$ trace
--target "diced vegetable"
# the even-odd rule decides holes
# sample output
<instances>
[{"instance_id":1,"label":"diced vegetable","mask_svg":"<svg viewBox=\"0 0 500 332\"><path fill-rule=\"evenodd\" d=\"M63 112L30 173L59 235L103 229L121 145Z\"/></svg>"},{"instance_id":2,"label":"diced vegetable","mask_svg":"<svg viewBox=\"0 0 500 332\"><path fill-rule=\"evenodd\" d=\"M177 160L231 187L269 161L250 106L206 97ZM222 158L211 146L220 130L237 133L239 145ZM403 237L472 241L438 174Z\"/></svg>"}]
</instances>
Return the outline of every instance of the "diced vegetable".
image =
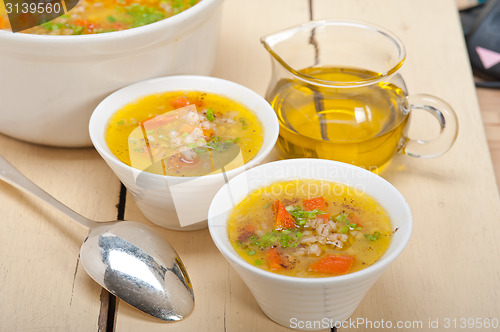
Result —
<instances>
[{"instance_id":1,"label":"diced vegetable","mask_svg":"<svg viewBox=\"0 0 500 332\"><path fill-rule=\"evenodd\" d=\"M212 108L209 108L207 111L206 116L207 120L211 122L213 122L215 119L214 113Z\"/></svg>"},{"instance_id":2,"label":"diced vegetable","mask_svg":"<svg viewBox=\"0 0 500 332\"><path fill-rule=\"evenodd\" d=\"M360 229L362 226L360 220L360 218L354 213L349 213L348 218L350 222L356 224L358 229Z\"/></svg>"},{"instance_id":3,"label":"diced vegetable","mask_svg":"<svg viewBox=\"0 0 500 332\"><path fill-rule=\"evenodd\" d=\"M290 214L294 219L296 224L300 226L302 226L306 224L308 220L314 219L321 216L322 215L326 213L324 212L316 209L311 211L304 211L300 205L294 206L290 205L286 207L285 208Z\"/></svg>"},{"instance_id":4,"label":"diced vegetable","mask_svg":"<svg viewBox=\"0 0 500 332\"><path fill-rule=\"evenodd\" d=\"M319 210L325 212L327 211L327 203L324 199L323 197L317 197L313 198L304 200L303 205L304 203L304 208L309 211L315 210ZM330 214L326 213L324 213L317 216L320 218L324 220L328 220L330 218Z\"/></svg>"},{"instance_id":5,"label":"diced vegetable","mask_svg":"<svg viewBox=\"0 0 500 332\"><path fill-rule=\"evenodd\" d=\"M272 227L276 230L288 229L295 228L296 226L294 219L286 209L280 200L276 200L273 204L273 210L275 215L274 220L274 227Z\"/></svg>"},{"instance_id":6,"label":"diced vegetable","mask_svg":"<svg viewBox=\"0 0 500 332\"><path fill-rule=\"evenodd\" d=\"M245 118L239 118L239 122L241 123L242 127L243 131L244 130L248 129L248 125Z\"/></svg>"},{"instance_id":7,"label":"diced vegetable","mask_svg":"<svg viewBox=\"0 0 500 332\"><path fill-rule=\"evenodd\" d=\"M269 248L266 253L268 264L269 269L274 271L283 269L283 264L281 256L279 254L275 248Z\"/></svg>"},{"instance_id":8,"label":"diced vegetable","mask_svg":"<svg viewBox=\"0 0 500 332\"><path fill-rule=\"evenodd\" d=\"M187 97L183 96L182 96L170 101L170 103L173 108L174 109L181 108L190 105L191 103Z\"/></svg>"},{"instance_id":9,"label":"diced vegetable","mask_svg":"<svg viewBox=\"0 0 500 332\"><path fill-rule=\"evenodd\" d=\"M253 235L254 235L255 231L255 225L249 224L247 224L242 228L238 237L238 240L243 242L245 241Z\"/></svg>"},{"instance_id":10,"label":"diced vegetable","mask_svg":"<svg viewBox=\"0 0 500 332\"><path fill-rule=\"evenodd\" d=\"M304 200L304 206L306 210L310 211L316 209L326 211L327 207L327 204L323 197L317 197L313 198Z\"/></svg>"},{"instance_id":11,"label":"diced vegetable","mask_svg":"<svg viewBox=\"0 0 500 332\"><path fill-rule=\"evenodd\" d=\"M132 21L132 25L135 27L143 26L166 18L165 13L160 9L155 8L144 5L141 5L137 3L133 3L129 6L124 7L126 13L131 17Z\"/></svg>"},{"instance_id":12,"label":"diced vegetable","mask_svg":"<svg viewBox=\"0 0 500 332\"><path fill-rule=\"evenodd\" d=\"M348 224L349 222L348 218L348 214L346 213L340 213L339 215L335 216L334 220L337 222L342 222Z\"/></svg>"},{"instance_id":13,"label":"diced vegetable","mask_svg":"<svg viewBox=\"0 0 500 332\"><path fill-rule=\"evenodd\" d=\"M309 270L320 273L335 274L343 274L348 272L355 260L354 256L331 254L325 256L316 262L309 266Z\"/></svg>"},{"instance_id":14,"label":"diced vegetable","mask_svg":"<svg viewBox=\"0 0 500 332\"><path fill-rule=\"evenodd\" d=\"M368 240L373 241L378 241L376 240L380 239L380 234L381 236L380 232L376 231L372 234L365 234L365 236Z\"/></svg>"},{"instance_id":15,"label":"diced vegetable","mask_svg":"<svg viewBox=\"0 0 500 332\"><path fill-rule=\"evenodd\" d=\"M210 140L208 141L207 146L212 150L217 151L221 151L229 149L233 144L239 141L239 137L231 140L226 140L222 137L218 136L212 136Z\"/></svg>"},{"instance_id":16,"label":"diced vegetable","mask_svg":"<svg viewBox=\"0 0 500 332\"><path fill-rule=\"evenodd\" d=\"M296 248L299 244L298 240L303 236L301 232L296 229L273 230L264 234L260 237L252 233L249 235L245 228L240 231L238 238L242 247L248 248L261 249L273 247L278 247L285 248L289 247Z\"/></svg>"},{"instance_id":17,"label":"diced vegetable","mask_svg":"<svg viewBox=\"0 0 500 332\"><path fill-rule=\"evenodd\" d=\"M202 128L204 136L205 136L205 139L207 139L211 138L214 134L214 130L212 129L208 129Z\"/></svg>"}]
</instances>

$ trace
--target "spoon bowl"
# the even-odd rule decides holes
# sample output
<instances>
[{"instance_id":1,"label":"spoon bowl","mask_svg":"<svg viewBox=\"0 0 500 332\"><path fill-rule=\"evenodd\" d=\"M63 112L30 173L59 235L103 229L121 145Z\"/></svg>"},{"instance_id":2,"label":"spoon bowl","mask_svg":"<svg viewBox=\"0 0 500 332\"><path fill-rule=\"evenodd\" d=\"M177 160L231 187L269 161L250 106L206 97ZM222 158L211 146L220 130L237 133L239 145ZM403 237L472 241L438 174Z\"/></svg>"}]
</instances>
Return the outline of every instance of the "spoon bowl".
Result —
<instances>
[{"instance_id":1,"label":"spoon bowl","mask_svg":"<svg viewBox=\"0 0 500 332\"><path fill-rule=\"evenodd\" d=\"M175 321L180 320L189 315L193 308L194 304L193 292L189 278L181 261L174 249L159 235L146 225L137 222L127 221L122 221L108 225L98 226L90 231L81 248L80 255L82 264L89 275L111 293L142 311L166 321Z\"/></svg>"},{"instance_id":2,"label":"spoon bowl","mask_svg":"<svg viewBox=\"0 0 500 332\"><path fill-rule=\"evenodd\" d=\"M132 221L121 221L99 222L85 218L58 201L23 175L4 158L0 155L0 179L35 196L56 208L90 230L80 250L80 260L88 275L112 294L140 310L150 315L165 321L176 321L181 320L190 314L194 307L194 296L191 283L185 268L179 256L169 243L152 228L141 223Z\"/></svg>"}]
</instances>

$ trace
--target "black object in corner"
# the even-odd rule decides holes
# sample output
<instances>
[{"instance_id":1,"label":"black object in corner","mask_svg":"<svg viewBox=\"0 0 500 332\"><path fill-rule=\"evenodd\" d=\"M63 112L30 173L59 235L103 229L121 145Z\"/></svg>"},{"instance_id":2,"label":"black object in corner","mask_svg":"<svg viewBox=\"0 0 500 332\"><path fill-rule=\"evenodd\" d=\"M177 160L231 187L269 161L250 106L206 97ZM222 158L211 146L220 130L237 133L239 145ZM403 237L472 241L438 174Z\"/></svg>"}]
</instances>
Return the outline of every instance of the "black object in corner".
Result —
<instances>
[{"instance_id":1,"label":"black object in corner","mask_svg":"<svg viewBox=\"0 0 500 332\"><path fill-rule=\"evenodd\" d=\"M484 4L462 11L460 14L471 65L476 75L486 79L486 81L476 83L477 87L500 88L500 0L489 0Z\"/></svg>"}]
</instances>

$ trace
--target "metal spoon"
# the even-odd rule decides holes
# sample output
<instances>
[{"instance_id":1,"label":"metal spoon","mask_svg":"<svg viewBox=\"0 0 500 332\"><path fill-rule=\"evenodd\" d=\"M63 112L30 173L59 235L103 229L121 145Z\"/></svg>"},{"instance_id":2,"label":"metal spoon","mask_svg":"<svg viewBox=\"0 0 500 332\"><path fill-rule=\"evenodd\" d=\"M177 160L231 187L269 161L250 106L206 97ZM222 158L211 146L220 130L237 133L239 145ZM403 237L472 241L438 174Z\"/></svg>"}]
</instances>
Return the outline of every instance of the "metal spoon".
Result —
<instances>
[{"instance_id":1,"label":"metal spoon","mask_svg":"<svg viewBox=\"0 0 500 332\"><path fill-rule=\"evenodd\" d=\"M58 201L23 175L4 158L0 155L0 179L39 198L57 209L90 230L80 250L80 259L84 268L93 279L112 294L142 311L153 316L166 321L175 321L180 320L190 314L194 306L194 297L191 283L185 268L176 252L167 241L151 228L141 223L129 221L121 221L99 222L85 218Z\"/></svg>"}]
</instances>

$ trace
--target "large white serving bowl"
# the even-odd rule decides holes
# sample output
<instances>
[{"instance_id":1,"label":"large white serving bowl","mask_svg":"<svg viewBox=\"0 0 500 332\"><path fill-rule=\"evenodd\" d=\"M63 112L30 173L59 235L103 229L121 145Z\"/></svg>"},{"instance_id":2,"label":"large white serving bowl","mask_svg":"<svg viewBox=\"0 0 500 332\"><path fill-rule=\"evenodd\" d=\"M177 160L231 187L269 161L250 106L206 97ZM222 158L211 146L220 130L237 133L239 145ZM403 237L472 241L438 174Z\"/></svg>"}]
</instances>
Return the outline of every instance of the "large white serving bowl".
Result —
<instances>
[{"instance_id":1,"label":"large white serving bowl","mask_svg":"<svg viewBox=\"0 0 500 332\"><path fill-rule=\"evenodd\" d=\"M88 133L88 122L91 114L100 101L112 92L129 84L155 77L178 74L209 75L214 67L220 26L223 0L203 0L191 8L164 20L141 27L121 31L91 35L65 36L34 35L0 30L0 132L15 138L38 144L66 147L83 147L92 145Z\"/></svg>"},{"instance_id":2,"label":"large white serving bowl","mask_svg":"<svg viewBox=\"0 0 500 332\"><path fill-rule=\"evenodd\" d=\"M207 227L208 208L215 194L228 180L245 170L260 164L269 154L275 145L279 131L278 120L274 111L267 101L255 92L239 84L218 78L203 76L180 75L158 78L134 84L116 91L101 102L92 114L89 125L90 137L95 148L132 195L139 208L148 219L159 226L176 230L193 230ZM255 114L263 126L264 133L262 146L255 157L245 164L226 172L196 177L183 177L159 175L140 171L121 162L110 150L106 143L105 134L110 117L119 109L141 97L168 91L197 91L213 93L229 98L245 106Z\"/></svg>"},{"instance_id":3,"label":"large white serving bowl","mask_svg":"<svg viewBox=\"0 0 500 332\"><path fill-rule=\"evenodd\" d=\"M409 206L398 190L380 176L359 167L334 161L317 159L290 159L263 164L238 175L223 186L215 196L208 212L208 227L214 243L247 285L265 314L271 319L281 325L302 330L315 330L341 326L342 322L350 317L370 288L394 260L403 250L409 240L412 229L412 216ZM250 264L237 254L229 240L227 230L228 217L232 209L252 191L278 181L284 181L293 179L311 179L326 180L344 184L366 193L374 198L388 213L395 231L389 247L383 256L372 265L362 270L346 275L324 278L304 278L285 276L266 271Z\"/></svg>"}]
</instances>

